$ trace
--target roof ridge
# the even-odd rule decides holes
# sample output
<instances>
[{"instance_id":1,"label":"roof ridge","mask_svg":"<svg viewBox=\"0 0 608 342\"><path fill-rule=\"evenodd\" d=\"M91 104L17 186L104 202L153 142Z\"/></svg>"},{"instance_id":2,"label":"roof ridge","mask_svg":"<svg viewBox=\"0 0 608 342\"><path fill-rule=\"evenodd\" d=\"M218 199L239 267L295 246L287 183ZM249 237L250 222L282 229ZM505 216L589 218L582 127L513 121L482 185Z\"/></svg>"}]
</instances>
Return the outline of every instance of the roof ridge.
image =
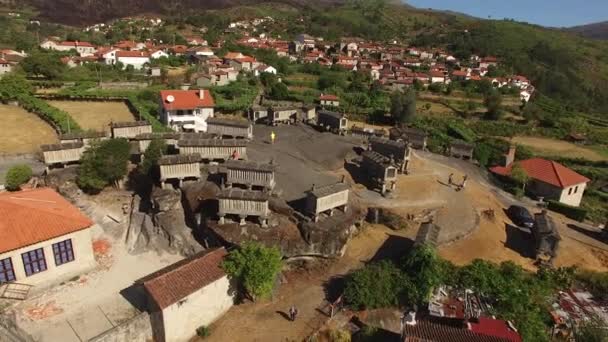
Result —
<instances>
[{"instance_id":1,"label":"roof ridge","mask_svg":"<svg viewBox=\"0 0 608 342\"><path fill-rule=\"evenodd\" d=\"M554 171L559 182L561 187L565 187L564 184L565 184L556 166L557 165L561 166L562 165L552 160L549 160Z\"/></svg>"}]
</instances>

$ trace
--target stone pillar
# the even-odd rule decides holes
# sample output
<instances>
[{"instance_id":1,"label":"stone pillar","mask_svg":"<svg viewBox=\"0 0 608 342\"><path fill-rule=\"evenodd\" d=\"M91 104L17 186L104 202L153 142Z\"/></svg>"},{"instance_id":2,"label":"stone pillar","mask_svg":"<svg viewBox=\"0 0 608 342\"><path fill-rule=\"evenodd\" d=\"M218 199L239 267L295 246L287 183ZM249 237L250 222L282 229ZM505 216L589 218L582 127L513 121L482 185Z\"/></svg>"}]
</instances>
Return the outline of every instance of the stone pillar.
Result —
<instances>
[{"instance_id":1,"label":"stone pillar","mask_svg":"<svg viewBox=\"0 0 608 342\"><path fill-rule=\"evenodd\" d=\"M329 215L331 218L334 214L334 209L330 209L329 211Z\"/></svg>"},{"instance_id":2,"label":"stone pillar","mask_svg":"<svg viewBox=\"0 0 608 342\"><path fill-rule=\"evenodd\" d=\"M349 206L345 205L343 207L343 212L346 213L348 209L348 207Z\"/></svg>"},{"instance_id":3,"label":"stone pillar","mask_svg":"<svg viewBox=\"0 0 608 342\"><path fill-rule=\"evenodd\" d=\"M392 182L391 185L391 191L394 191L396 187L396 182Z\"/></svg>"},{"instance_id":4,"label":"stone pillar","mask_svg":"<svg viewBox=\"0 0 608 342\"><path fill-rule=\"evenodd\" d=\"M161 180L161 189L165 189L165 181L163 180Z\"/></svg>"},{"instance_id":5,"label":"stone pillar","mask_svg":"<svg viewBox=\"0 0 608 342\"><path fill-rule=\"evenodd\" d=\"M386 192L386 184L383 183L381 187L381 193L383 196Z\"/></svg>"},{"instance_id":6,"label":"stone pillar","mask_svg":"<svg viewBox=\"0 0 608 342\"><path fill-rule=\"evenodd\" d=\"M225 224L225 215L223 214L219 214L219 219L218 223L221 225Z\"/></svg>"},{"instance_id":7,"label":"stone pillar","mask_svg":"<svg viewBox=\"0 0 608 342\"><path fill-rule=\"evenodd\" d=\"M263 228L267 228L268 226L267 222L267 218L265 217L259 217L261 227Z\"/></svg>"},{"instance_id":8,"label":"stone pillar","mask_svg":"<svg viewBox=\"0 0 608 342\"><path fill-rule=\"evenodd\" d=\"M179 188L182 188L183 182L183 178L179 178Z\"/></svg>"},{"instance_id":9,"label":"stone pillar","mask_svg":"<svg viewBox=\"0 0 608 342\"><path fill-rule=\"evenodd\" d=\"M246 220L245 222L247 215L239 215L240 221L240 223L239 223L241 226L246 224Z\"/></svg>"},{"instance_id":10,"label":"stone pillar","mask_svg":"<svg viewBox=\"0 0 608 342\"><path fill-rule=\"evenodd\" d=\"M318 222L319 218L319 215L318 214L314 214L313 219L315 223Z\"/></svg>"}]
</instances>

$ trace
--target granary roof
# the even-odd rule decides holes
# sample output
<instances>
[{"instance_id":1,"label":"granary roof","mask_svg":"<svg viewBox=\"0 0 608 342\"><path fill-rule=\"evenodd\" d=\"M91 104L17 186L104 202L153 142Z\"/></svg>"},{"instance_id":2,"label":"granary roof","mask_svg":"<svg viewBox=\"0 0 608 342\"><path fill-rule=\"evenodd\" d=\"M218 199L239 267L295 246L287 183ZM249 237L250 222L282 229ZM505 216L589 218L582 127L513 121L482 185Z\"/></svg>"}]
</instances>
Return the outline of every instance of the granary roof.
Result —
<instances>
[{"instance_id":1,"label":"granary roof","mask_svg":"<svg viewBox=\"0 0 608 342\"><path fill-rule=\"evenodd\" d=\"M460 140L455 140L457 141L453 141L450 145L452 148L463 149L474 149L474 145L471 144L467 142Z\"/></svg>"},{"instance_id":2,"label":"granary roof","mask_svg":"<svg viewBox=\"0 0 608 342\"><path fill-rule=\"evenodd\" d=\"M79 132L65 133L60 135L59 139L62 140L85 139L107 137L107 133L105 132L87 131L82 131L84 132Z\"/></svg>"},{"instance_id":3,"label":"granary roof","mask_svg":"<svg viewBox=\"0 0 608 342\"><path fill-rule=\"evenodd\" d=\"M431 221L429 221L421 224L416 237L415 244L417 245L428 244L432 246L437 246L438 240L439 235L441 228L435 224Z\"/></svg>"},{"instance_id":4,"label":"granary roof","mask_svg":"<svg viewBox=\"0 0 608 342\"><path fill-rule=\"evenodd\" d=\"M158 165L168 165L185 164L196 163L200 162L201 158L200 154L195 153L193 154L168 155L163 156L158 159Z\"/></svg>"},{"instance_id":5,"label":"granary roof","mask_svg":"<svg viewBox=\"0 0 608 342\"><path fill-rule=\"evenodd\" d=\"M348 190L351 188L348 184L341 182L321 187L317 187L310 191L309 193L318 198L324 197L333 194Z\"/></svg>"},{"instance_id":6,"label":"granary roof","mask_svg":"<svg viewBox=\"0 0 608 342\"><path fill-rule=\"evenodd\" d=\"M207 120L207 124L210 125L218 125L235 127L244 128L248 128L250 125L250 123L246 121L240 121L227 119L215 118L208 118Z\"/></svg>"},{"instance_id":7,"label":"granary roof","mask_svg":"<svg viewBox=\"0 0 608 342\"><path fill-rule=\"evenodd\" d=\"M575 185L589 182L589 179L570 169L554 161L540 158L533 158L518 162L530 177L543 182L563 189ZM496 174L504 176L510 175L513 165L513 163L505 167L501 166L497 166L490 168L490 171Z\"/></svg>"},{"instance_id":8,"label":"granary roof","mask_svg":"<svg viewBox=\"0 0 608 342\"><path fill-rule=\"evenodd\" d=\"M221 147L221 146L228 147L243 147L247 146L247 142L242 139L180 139L177 145L183 147L216 147L214 146Z\"/></svg>"},{"instance_id":9,"label":"granary roof","mask_svg":"<svg viewBox=\"0 0 608 342\"><path fill-rule=\"evenodd\" d=\"M390 159L381 154L378 153L374 151L364 151L362 154L363 157L371 160L379 164L385 165L385 166L390 164Z\"/></svg>"},{"instance_id":10,"label":"granary roof","mask_svg":"<svg viewBox=\"0 0 608 342\"><path fill-rule=\"evenodd\" d=\"M398 148L406 148L406 144L405 142L392 140L380 137L371 137L370 140L371 143L384 144L392 146Z\"/></svg>"},{"instance_id":11,"label":"granary roof","mask_svg":"<svg viewBox=\"0 0 608 342\"><path fill-rule=\"evenodd\" d=\"M200 252L190 257L168 266L138 281L138 283L142 283L150 296L156 303L160 309L164 309L176 303L204 287L224 277L225 273L221 266L222 261L228 253L224 248L216 248L216 249Z\"/></svg>"},{"instance_id":12,"label":"granary roof","mask_svg":"<svg viewBox=\"0 0 608 342\"><path fill-rule=\"evenodd\" d=\"M429 135L428 134L422 130L414 128L392 128L391 127L390 132L391 137L401 137L404 135L408 138L425 138Z\"/></svg>"},{"instance_id":13,"label":"granary roof","mask_svg":"<svg viewBox=\"0 0 608 342\"><path fill-rule=\"evenodd\" d=\"M132 139L137 140L144 140L163 139L175 139L179 137L179 133L175 132L153 132L151 133L142 133L137 135Z\"/></svg>"},{"instance_id":14,"label":"granary roof","mask_svg":"<svg viewBox=\"0 0 608 342\"><path fill-rule=\"evenodd\" d=\"M0 194L0 245L0 254L78 231L89 227L94 223L55 191L48 187L16 192L6 192Z\"/></svg>"},{"instance_id":15,"label":"granary roof","mask_svg":"<svg viewBox=\"0 0 608 342\"><path fill-rule=\"evenodd\" d=\"M556 228L556 226L552 218L544 212L534 214L535 223L533 229L537 231L539 235L552 235L560 239L560 235Z\"/></svg>"},{"instance_id":16,"label":"granary roof","mask_svg":"<svg viewBox=\"0 0 608 342\"><path fill-rule=\"evenodd\" d=\"M276 170L276 166L272 164L265 164L251 161L237 160L227 160L222 166L227 169L249 170L256 171L273 172Z\"/></svg>"},{"instance_id":17,"label":"granary roof","mask_svg":"<svg viewBox=\"0 0 608 342\"><path fill-rule=\"evenodd\" d=\"M222 190L218 197L220 199L230 199L254 201L263 202L268 201L269 197L267 193L260 191L248 190L237 188L231 188Z\"/></svg>"},{"instance_id":18,"label":"granary roof","mask_svg":"<svg viewBox=\"0 0 608 342\"><path fill-rule=\"evenodd\" d=\"M324 115L333 117L339 119L343 118L347 115L346 114L330 111L324 110L320 110L318 113L319 116Z\"/></svg>"},{"instance_id":19,"label":"granary roof","mask_svg":"<svg viewBox=\"0 0 608 342\"><path fill-rule=\"evenodd\" d=\"M147 126L151 126L149 125L151 124L146 121L132 121L130 122L112 122L111 125L112 128L121 128L132 127Z\"/></svg>"},{"instance_id":20,"label":"granary roof","mask_svg":"<svg viewBox=\"0 0 608 342\"><path fill-rule=\"evenodd\" d=\"M40 147L43 152L54 151L66 150L70 149L74 149L83 147L83 143L81 142L72 142L68 143L52 144L41 145Z\"/></svg>"}]
</instances>

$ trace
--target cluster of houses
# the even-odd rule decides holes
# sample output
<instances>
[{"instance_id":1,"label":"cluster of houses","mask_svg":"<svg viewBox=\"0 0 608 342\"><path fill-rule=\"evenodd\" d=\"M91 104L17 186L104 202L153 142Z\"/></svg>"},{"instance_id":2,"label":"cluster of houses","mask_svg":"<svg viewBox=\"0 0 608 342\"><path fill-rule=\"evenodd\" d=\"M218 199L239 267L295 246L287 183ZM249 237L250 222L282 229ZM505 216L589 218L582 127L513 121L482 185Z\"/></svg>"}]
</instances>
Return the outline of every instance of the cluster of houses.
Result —
<instances>
[{"instance_id":1,"label":"cluster of houses","mask_svg":"<svg viewBox=\"0 0 608 342\"><path fill-rule=\"evenodd\" d=\"M20 52L9 49L0 49L0 77L5 74L11 72L27 55L24 51Z\"/></svg>"}]
</instances>

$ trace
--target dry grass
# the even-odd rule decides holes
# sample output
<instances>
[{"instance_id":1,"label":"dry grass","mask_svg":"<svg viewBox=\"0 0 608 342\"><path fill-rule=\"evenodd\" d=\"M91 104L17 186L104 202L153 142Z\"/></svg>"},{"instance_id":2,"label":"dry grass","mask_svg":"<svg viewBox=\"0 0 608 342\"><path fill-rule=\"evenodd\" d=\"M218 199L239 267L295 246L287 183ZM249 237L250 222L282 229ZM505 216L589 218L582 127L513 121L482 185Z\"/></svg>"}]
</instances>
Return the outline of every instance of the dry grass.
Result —
<instances>
[{"instance_id":1,"label":"dry grass","mask_svg":"<svg viewBox=\"0 0 608 342\"><path fill-rule=\"evenodd\" d=\"M85 130L108 131L110 122L124 122L135 121L135 119L125 104L121 102L97 102L75 101L48 101L49 104L69 113L74 120L79 124L81 128Z\"/></svg>"},{"instance_id":2,"label":"dry grass","mask_svg":"<svg viewBox=\"0 0 608 342\"><path fill-rule=\"evenodd\" d=\"M28 112L19 107L0 104L0 113L2 113L2 127L0 130L0 154L8 154L31 153L38 151L40 145L54 143L58 141L56 133L53 128L44 121L34 114Z\"/></svg>"},{"instance_id":3,"label":"dry grass","mask_svg":"<svg viewBox=\"0 0 608 342\"><path fill-rule=\"evenodd\" d=\"M437 116L441 116L454 115L454 111L448 107L442 104L433 102L422 101L418 100L416 105L418 113L424 115ZM427 111L426 106L428 104L430 104L430 107Z\"/></svg>"},{"instance_id":4,"label":"dry grass","mask_svg":"<svg viewBox=\"0 0 608 342\"><path fill-rule=\"evenodd\" d=\"M592 150L569 142L547 138L531 137L514 137L513 142L530 147L530 148L539 153L551 156L556 156L574 158L581 158L593 161L597 161L608 160L608 158L597 152Z\"/></svg>"}]
</instances>

